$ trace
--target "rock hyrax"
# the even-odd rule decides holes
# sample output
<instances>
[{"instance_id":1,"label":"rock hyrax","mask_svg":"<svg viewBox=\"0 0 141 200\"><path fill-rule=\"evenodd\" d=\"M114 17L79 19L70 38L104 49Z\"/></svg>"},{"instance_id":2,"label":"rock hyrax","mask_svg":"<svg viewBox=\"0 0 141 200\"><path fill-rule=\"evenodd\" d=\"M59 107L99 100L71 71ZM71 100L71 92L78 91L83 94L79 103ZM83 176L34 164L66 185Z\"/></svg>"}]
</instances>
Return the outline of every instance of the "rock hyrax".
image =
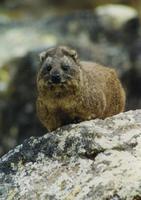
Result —
<instances>
[{"instance_id":1,"label":"rock hyrax","mask_svg":"<svg viewBox=\"0 0 141 200\"><path fill-rule=\"evenodd\" d=\"M60 46L55 48L51 48L44 52L40 53L41 67L37 76L37 88L38 92L37 105L37 110L38 116L40 120L46 128L50 131L67 124L77 122L99 118L103 119L110 116L114 115L124 110L125 102L125 94L120 82L115 71L115 70L102 66L96 63L90 62L79 61L78 56L76 51L70 48L64 46Z\"/></svg>"}]
</instances>

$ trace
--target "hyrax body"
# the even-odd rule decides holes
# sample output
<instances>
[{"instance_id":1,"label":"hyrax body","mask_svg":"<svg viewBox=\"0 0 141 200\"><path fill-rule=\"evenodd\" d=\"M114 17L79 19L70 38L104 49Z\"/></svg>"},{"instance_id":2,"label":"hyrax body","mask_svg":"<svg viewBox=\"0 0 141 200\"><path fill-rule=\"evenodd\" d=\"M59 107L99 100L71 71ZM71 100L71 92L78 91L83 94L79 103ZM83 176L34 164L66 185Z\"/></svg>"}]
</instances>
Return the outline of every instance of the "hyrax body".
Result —
<instances>
[{"instance_id":1,"label":"hyrax body","mask_svg":"<svg viewBox=\"0 0 141 200\"><path fill-rule=\"evenodd\" d=\"M80 62L77 55L76 51L64 46L58 46L60 47L50 49L40 54L41 63L41 67L38 73L37 80L38 97L37 100L37 110L38 116L43 125L50 131L54 130L57 128L70 123L98 118L104 119L105 118L116 114L124 110L125 102L125 94L120 82L115 71L115 70L108 68L92 62Z\"/></svg>"}]
</instances>

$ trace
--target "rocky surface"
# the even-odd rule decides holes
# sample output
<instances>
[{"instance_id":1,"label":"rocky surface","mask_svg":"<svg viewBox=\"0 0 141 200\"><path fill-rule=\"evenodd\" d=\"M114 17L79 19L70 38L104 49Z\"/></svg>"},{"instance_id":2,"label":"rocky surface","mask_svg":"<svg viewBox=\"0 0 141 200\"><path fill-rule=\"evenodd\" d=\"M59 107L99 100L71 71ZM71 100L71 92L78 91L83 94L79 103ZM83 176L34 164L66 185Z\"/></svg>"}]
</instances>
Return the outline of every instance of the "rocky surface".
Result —
<instances>
[{"instance_id":1,"label":"rocky surface","mask_svg":"<svg viewBox=\"0 0 141 200\"><path fill-rule=\"evenodd\" d=\"M0 199L25 199L29 200L34 199L38 199L42 200L49 199L84 199L107 200L118 200L122 199L131 200L136 200L141 199L141 109L124 113L102 120L98 119L70 125L60 128L55 131L38 138L33 137L27 140L21 145L17 147L1 158L0 163Z\"/></svg>"}]
</instances>

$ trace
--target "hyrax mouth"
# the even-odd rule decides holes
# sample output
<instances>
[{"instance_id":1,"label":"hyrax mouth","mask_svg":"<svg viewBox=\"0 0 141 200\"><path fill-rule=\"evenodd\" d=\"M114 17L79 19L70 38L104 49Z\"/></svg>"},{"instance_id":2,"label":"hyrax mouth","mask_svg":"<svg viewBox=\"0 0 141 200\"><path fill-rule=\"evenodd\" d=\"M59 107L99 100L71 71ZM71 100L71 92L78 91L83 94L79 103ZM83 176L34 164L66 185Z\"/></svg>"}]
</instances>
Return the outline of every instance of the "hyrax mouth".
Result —
<instances>
[{"instance_id":1,"label":"hyrax mouth","mask_svg":"<svg viewBox=\"0 0 141 200\"><path fill-rule=\"evenodd\" d=\"M66 82L56 83L58 84L54 83L50 82L51 83L48 82L47 86L48 90L53 92L55 94L59 92L60 93L62 93L65 89L65 91L68 90L68 84Z\"/></svg>"},{"instance_id":2,"label":"hyrax mouth","mask_svg":"<svg viewBox=\"0 0 141 200\"><path fill-rule=\"evenodd\" d=\"M58 80L52 81L52 79L47 79L45 76L43 79L44 85L46 85L46 87L53 88L59 88L63 86L63 85L67 85L67 81L63 80Z\"/></svg>"}]
</instances>

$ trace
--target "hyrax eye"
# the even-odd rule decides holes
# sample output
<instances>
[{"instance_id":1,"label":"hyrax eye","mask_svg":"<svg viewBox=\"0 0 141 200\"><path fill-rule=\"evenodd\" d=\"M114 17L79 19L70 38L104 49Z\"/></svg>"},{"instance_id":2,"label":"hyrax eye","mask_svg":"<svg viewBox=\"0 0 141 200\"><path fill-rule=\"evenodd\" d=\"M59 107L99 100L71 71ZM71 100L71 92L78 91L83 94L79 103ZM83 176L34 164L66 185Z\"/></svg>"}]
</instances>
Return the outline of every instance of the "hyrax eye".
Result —
<instances>
[{"instance_id":1,"label":"hyrax eye","mask_svg":"<svg viewBox=\"0 0 141 200\"><path fill-rule=\"evenodd\" d=\"M50 64L47 64L45 68L46 68L47 71L49 71L53 68L52 67Z\"/></svg>"},{"instance_id":2,"label":"hyrax eye","mask_svg":"<svg viewBox=\"0 0 141 200\"><path fill-rule=\"evenodd\" d=\"M68 71L70 67L70 66L66 64L64 64L63 66L62 64L62 68L64 71Z\"/></svg>"},{"instance_id":3,"label":"hyrax eye","mask_svg":"<svg viewBox=\"0 0 141 200\"><path fill-rule=\"evenodd\" d=\"M50 72L50 71L52 68L52 66L48 64L44 64L46 65L43 65L42 73L45 74L49 72Z\"/></svg>"}]
</instances>

